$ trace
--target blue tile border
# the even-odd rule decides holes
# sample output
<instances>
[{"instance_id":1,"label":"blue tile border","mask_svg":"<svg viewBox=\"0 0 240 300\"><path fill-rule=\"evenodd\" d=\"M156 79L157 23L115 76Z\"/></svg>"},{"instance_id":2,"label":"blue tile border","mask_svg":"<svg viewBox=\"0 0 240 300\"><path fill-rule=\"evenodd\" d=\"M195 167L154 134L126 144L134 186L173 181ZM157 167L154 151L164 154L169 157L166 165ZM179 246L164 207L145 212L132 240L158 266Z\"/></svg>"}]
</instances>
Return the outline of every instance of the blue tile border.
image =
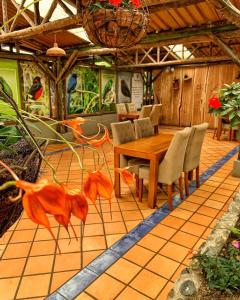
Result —
<instances>
[{"instance_id":1,"label":"blue tile border","mask_svg":"<svg viewBox=\"0 0 240 300\"><path fill-rule=\"evenodd\" d=\"M102 274L114 263L121 257L141 239L149 232L162 220L172 212L168 210L168 206L166 202L165 204L150 215L150 216L140 223L131 231L113 245L99 256L87 266L65 283L56 291L45 299L48 300L72 300L86 289L96 278ZM240 146L236 146L228 153L209 168L200 177L200 183L203 184L207 180L229 160L238 152ZM179 194L173 197L173 207L176 208L182 201ZM194 180L191 184L189 189L191 195L196 189L196 183Z\"/></svg>"}]
</instances>

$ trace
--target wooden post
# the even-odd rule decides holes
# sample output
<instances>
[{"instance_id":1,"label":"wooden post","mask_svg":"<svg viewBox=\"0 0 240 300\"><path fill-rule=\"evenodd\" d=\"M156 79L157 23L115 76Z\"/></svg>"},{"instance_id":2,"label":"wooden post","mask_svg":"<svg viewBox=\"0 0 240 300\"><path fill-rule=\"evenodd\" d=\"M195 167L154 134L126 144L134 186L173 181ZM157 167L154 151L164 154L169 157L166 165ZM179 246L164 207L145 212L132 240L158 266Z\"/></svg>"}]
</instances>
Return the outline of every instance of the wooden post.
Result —
<instances>
[{"instance_id":1,"label":"wooden post","mask_svg":"<svg viewBox=\"0 0 240 300\"><path fill-rule=\"evenodd\" d=\"M8 21L8 17L7 4L7 0L2 0L2 12L3 24L6 23L4 26L4 31L5 33L9 32L9 24L7 23Z\"/></svg>"}]
</instances>

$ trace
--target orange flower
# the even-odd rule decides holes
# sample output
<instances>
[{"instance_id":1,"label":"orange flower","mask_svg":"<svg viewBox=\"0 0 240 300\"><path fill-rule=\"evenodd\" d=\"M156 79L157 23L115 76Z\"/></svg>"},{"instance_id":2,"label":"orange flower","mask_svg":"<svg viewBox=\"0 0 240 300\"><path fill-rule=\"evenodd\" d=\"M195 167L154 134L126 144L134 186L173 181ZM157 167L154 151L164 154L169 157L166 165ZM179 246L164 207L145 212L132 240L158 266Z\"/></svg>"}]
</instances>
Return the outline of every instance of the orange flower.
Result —
<instances>
[{"instance_id":1,"label":"orange flower","mask_svg":"<svg viewBox=\"0 0 240 300\"><path fill-rule=\"evenodd\" d=\"M88 144L92 145L90 146L98 147L102 146L105 142L108 142L112 144L110 137L109 132L107 127L103 128L105 129L105 132L102 138L98 140L99 139L93 139L88 141Z\"/></svg>"},{"instance_id":2,"label":"orange flower","mask_svg":"<svg viewBox=\"0 0 240 300\"><path fill-rule=\"evenodd\" d=\"M122 178L125 183L129 185L133 183L134 179L134 177L133 173L129 172L126 168L115 168L115 171L121 174Z\"/></svg>"},{"instance_id":3,"label":"orange flower","mask_svg":"<svg viewBox=\"0 0 240 300\"><path fill-rule=\"evenodd\" d=\"M16 186L21 189L25 191L25 193L22 199L23 206L26 212L30 219L36 223L44 226L48 229L53 237L54 237L52 232L50 228L50 224L46 213L56 216L58 220L61 220L61 225L62 223L66 224L69 219L69 209L66 201L64 189L59 185L55 183L49 183L47 179L43 179L35 183L31 183L24 181L20 180L16 182Z\"/></svg>"},{"instance_id":4,"label":"orange flower","mask_svg":"<svg viewBox=\"0 0 240 300\"><path fill-rule=\"evenodd\" d=\"M81 129L80 125L85 123L86 122L85 119L81 118L82 117L78 117L72 120L65 120L61 122L66 125L67 125L73 129L73 132L74 136L78 138L78 135L81 135L83 132L82 127Z\"/></svg>"},{"instance_id":5,"label":"orange flower","mask_svg":"<svg viewBox=\"0 0 240 300\"><path fill-rule=\"evenodd\" d=\"M86 181L84 185L84 191L86 196L95 204L97 197L98 196L99 196L106 199L111 199L111 195L113 190L113 187L111 182L109 178L98 170L99 171L90 172Z\"/></svg>"},{"instance_id":6,"label":"orange flower","mask_svg":"<svg viewBox=\"0 0 240 300\"><path fill-rule=\"evenodd\" d=\"M88 212L88 203L86 197L80 192L81 191L76 189L74 190L68 190L66 193L66 198L71 208L71 213L75 216L81 220L85 223Z\"/></svg>"}]
</instances>

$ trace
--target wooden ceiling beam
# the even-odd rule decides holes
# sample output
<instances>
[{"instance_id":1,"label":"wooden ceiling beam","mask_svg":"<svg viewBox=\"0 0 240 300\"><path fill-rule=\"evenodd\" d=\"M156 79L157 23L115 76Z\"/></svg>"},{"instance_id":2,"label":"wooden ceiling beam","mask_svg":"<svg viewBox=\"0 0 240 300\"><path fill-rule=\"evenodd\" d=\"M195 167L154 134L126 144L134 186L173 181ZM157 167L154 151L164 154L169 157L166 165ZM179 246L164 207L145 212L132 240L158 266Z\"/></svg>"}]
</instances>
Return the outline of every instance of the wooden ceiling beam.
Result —
<instances>
[{"instance_id":1,"label":"wooden ceiling beam","mask_svg":"<svg viewBox=\"0 0 240 300\"><path fill-rule=\"evenodd\" d=\"M35 25L33 21L29 16L26 11L23 11L22 9L21 14L21 16L25 18L25 20L29 23L31 27L35 27L33 26ZM21 4L19 5L15 0L11 0L12 4L16 7L17 11L20 11L20 8Z\"/></svg>"},{"instance_id":2,"label":"wooden ceiling beam","mask_svg":"<svg viewBox=\"0 0 240 300\"><path fill-rule=\"evenodd\" d=\"M205 0L164 0L160 2L162 3L156 4L151 4L151 1L146 1L146 4L150 13L154 13L160 11L174 8L178 8L196 4L203 2L205 2Z\"/></svg>"},{"instance_id":3,"label":"wooden ceiling beam","mask_svg":"<svg viewBox=\"0 0 240 300\"><path fill-rule=\"evenodd\" d=\"M3 28L4 32L7 33L9 32L8 16L7 4L7 0L2 0L2 10L3 24L5 24Z\"/></svg>"}]
</instances>

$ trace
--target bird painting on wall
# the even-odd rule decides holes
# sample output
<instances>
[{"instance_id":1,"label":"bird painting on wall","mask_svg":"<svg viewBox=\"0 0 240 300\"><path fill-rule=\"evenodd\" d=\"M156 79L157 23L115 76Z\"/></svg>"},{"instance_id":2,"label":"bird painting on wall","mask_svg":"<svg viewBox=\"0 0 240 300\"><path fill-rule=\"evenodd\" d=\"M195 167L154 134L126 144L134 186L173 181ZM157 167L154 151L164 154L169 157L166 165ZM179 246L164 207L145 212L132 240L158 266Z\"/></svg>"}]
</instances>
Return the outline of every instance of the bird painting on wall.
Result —
<instances>
[{"instance_id":1,"label":"bird painting on wall","mask_svg":"<svg viewBox=\"0 0 240 300\"><path fill-rule=\"evenodd\" d=\"M125 80L123 78L121 81L121 90L122 94L126 97L131 98L131 93L129 88Z\"/></svg>"},{"instance_id":2,"label":"bird painting on wall","mask_svg":"<svg viewBox=\"0 0 240 300\"><path fill-rule=\"evenodd\" d=\"M36 101L40 99L43 94L43 90L44 90L41 82L41 78L39 76L35 76L37 77L34 77L33 82L28 94L31 96L31 100L35 100Z\"/></svg>"},{"instance_id":3,"label":"bird painting on wall","mask_svg":"<svg viewBox=\"0 0 240 300\"><path fill-rule=\"evenodd\" d=\"M78 74L75 73L71 74L71 75L68 80L67 87L67 109L68 113L70 113L70 109L71 95L75 90L77 85L77 75Z\"/></svg>"}]
</instances>

